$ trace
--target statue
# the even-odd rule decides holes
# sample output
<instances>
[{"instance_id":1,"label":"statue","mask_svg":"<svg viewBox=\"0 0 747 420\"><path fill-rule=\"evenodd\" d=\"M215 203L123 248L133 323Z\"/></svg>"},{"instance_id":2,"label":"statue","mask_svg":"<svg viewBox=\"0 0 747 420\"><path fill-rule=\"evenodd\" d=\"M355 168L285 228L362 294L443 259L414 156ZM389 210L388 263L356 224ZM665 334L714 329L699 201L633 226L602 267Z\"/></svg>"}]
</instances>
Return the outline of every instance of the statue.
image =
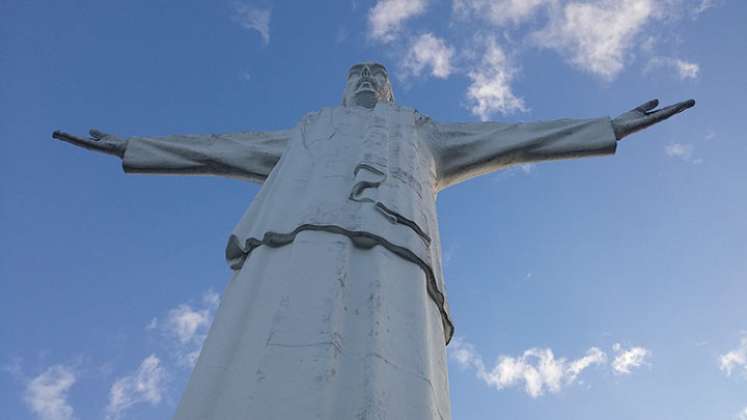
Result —
<instances>
[{"instance_id":1,"label":"statue","mask_svg":"<svg viewBox=\"0 0 747 420\"><path fill-rule=\"evenodd\" d=\"M435 202L438 191L474 177L521 163L612 154L621 139L695 105L693 99L656 110L659 101L653 100L615 118L571 119L521 124L479 123L439 123L413 109L396 105L385 66L366 62L350 68L341 106L325 108L305 115L296 127L283 131L122 138L93 129L87 139L55 130L53 137L78 146L120 157L127 173L222 175L262 183L261 189L228 239L225 258L234 271L174 419L451 419L445 346L454 334L444 290Z\"/></svg>"}]
</instances>

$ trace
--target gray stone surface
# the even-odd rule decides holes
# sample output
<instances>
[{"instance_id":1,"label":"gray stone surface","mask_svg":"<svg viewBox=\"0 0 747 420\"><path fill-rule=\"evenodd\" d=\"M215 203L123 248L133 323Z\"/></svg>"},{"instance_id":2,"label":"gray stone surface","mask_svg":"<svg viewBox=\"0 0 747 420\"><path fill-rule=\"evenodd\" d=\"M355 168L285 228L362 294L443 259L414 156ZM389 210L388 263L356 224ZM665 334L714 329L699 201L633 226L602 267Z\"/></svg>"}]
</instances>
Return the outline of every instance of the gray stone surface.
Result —
<instances>
[{"instance_id":1,"label":"gray stone surface","mask_svg":"<svg viewBox=\"0 0 747 420\"><path fill-rule=\"evenodd\" d=\"M119 138L93 129L88 139L56 131L53 137L87 148L121 157L127 173L224 175L262 183L262 188L228 239L226 258L234 273L176 415L176 419L293 419L297 418L404 419L450 419L445 349L454 332L445 295L435 203L438 191L473 177L521 163L612 154L619 139L695 105L691 100L656 111L654 100L616 118L574 119L518 124L478 123L438 123L413 109L396 105L385 67L374 63L361 63L350 68L342 105L306 114L294 128L275 132L246 132L233 134Z\"/></svg>"}]
</instances>

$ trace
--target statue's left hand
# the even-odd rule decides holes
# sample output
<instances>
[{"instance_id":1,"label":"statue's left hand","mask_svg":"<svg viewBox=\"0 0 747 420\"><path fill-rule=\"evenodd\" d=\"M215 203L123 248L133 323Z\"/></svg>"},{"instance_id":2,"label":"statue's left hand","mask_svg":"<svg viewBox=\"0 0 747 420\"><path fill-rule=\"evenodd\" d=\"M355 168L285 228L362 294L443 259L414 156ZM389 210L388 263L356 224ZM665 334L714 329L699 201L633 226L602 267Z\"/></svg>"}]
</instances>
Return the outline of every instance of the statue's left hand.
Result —
<instances>
[{"instance_id":1,"label":"statue's left hand","mask_svg":"<svg viewBox=\"0 0 747 420\"><path fill-rule=\"evenodd\" d=\"M628 135L646 128L694 106L696 102L692 99L659 109L655 110L659 103L658 99L654 99L618 116L612 120L613 131L618 141Z\"/></svg>"}]
</instances>

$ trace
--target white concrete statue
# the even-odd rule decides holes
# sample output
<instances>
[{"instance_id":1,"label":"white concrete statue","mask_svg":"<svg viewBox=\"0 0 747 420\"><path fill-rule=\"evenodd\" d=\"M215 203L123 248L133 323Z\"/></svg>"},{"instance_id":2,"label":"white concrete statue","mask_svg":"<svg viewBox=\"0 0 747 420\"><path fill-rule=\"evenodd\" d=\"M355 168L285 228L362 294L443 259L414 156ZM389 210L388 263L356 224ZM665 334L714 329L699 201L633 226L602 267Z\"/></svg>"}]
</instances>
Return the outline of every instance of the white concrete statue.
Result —
<instances>
[{"instance_id":1,"label":"white concrete statue","mask_svg":"<svg viewBox=\"0 0 747 420\"><path fill-rule=\"evenodd\" d=\"M224 175L262 183L261 189L229 238L225 256L234 272L177 412L175 419L450 419L445 347L454 333L444 292L435 201L438 191L470 178L521 163L612 154L619 139L693 106L692 100L657 110L656 99L617 117L515 124L483 123L438 123L413 109L396 106L386 69L378 63L362 63L350 68L342 104L305 115L296 127L284 131L122 138L92 130L88 139L56 131L52 137L83 147L121 157L127 173Z\"/></svg>"}]
</instances>

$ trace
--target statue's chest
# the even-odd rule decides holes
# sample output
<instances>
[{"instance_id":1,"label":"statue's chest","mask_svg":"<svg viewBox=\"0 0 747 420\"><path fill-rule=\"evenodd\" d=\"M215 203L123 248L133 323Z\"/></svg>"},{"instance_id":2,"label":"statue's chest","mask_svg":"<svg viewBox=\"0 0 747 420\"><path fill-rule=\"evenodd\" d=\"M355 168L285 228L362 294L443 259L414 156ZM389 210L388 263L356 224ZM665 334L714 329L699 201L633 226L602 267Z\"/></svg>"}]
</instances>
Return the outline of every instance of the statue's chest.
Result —
<instances>
[{"instance_id":1,"label":"statue's chest","mask_svg":"<svg viewBox=\"0 0 747 420\"><path fill-rule=\"evenodd\" d=\"M418 171L420 166L428 163L431 154L425 148L418 129L418 121L416 113L412 110L400 109L388 106L370 110L341 107L323 110L305 117L301 127L301 147L314 158L316 162L324 162L337 166L343 165L352 170L358 163L366 163L400 173Z\"/></svg>"},{"instance_id":2,"label":"statue's chest","mask_svg":"<svg viewBox=\"0 0 747 420\"><path fill-rule=\"evenodd\" d=\"M302 122L300 143L295 145L296 151L309 155L314 179L323 179L327 186L336 185L338 203L342 206L359 205L376 211L372 220L382 218L406 230L411 228L426 244L431 242L429 235L436 223L432 214L435 209L435 163L428 145L428 139L421 138L424 132L419 129L424 123L423 117L415 111L393 107L378 107L373 110L351 109L340 107L308 115Z\"/></svg>"}]
</instances>

